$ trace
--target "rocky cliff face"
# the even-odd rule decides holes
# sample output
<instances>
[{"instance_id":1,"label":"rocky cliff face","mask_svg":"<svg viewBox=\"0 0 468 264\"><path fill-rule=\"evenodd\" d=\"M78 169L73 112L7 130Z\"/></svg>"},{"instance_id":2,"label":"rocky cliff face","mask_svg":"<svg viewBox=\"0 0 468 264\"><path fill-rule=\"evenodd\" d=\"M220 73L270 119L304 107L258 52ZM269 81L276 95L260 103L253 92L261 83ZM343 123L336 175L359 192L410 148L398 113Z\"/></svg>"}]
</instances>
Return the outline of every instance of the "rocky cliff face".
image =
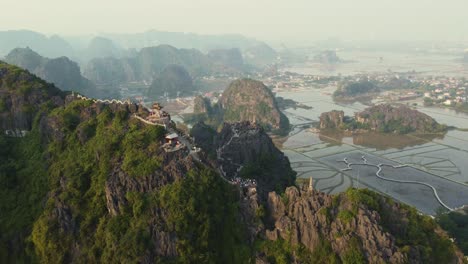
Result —
<instances>
[{"instance_id":1,"label":"rocky cliff face","mask_svg":"<svg viewBox=\"0 0 468 264\"><path fill-rule=\"evenodd\" d=\"M289 159L277 148L261 126L247 122L239 122L235 123L225 123L218 134L210 127L200 123L193 127L191 134L195 139L195 144L202 147L206 153L210 154L207 159L215 167L219 168L220 172L227 179L232 180L235 178L254 179L257 183L257 191L261 199L265 200L268 192L275 190L281 191L294 183L296 174L290 167Z\"/></svg>"},{"instance_id":2,"label":"rocky cliff face","mask_svg":"<svg viewBox=\"0 0 468 264\"><path fill-rule=\"evenodd\" d=\"M286 116L279 110L273 94L262 82L249 79L242 79L232 82L222 95L219 103L224 112L224 120L227 122L231 122L248 121L260 124L272 129L278 129L289 130L289 122Z\"/></svg>"},{"instance_id":3,"label":"rocky cliff face","mask_svg":"<svg viewBox=\"0 0 468 264\"><path fill-rule=\"evenodd\" d=\"M352 190L335 197L311 190L301 190L296 187L290 187L285 190L285 194L282 198L276 193L269 193L267 204L268 216L268 223L265 235L269 241L284 240L294 246L304 246L312 252L321 246L325 241L329 241L332 251L344 262L349 261L350 251L354 252L354 261L359 254L362 261L369 263L424 263L428 261L432 262L436 259L425 259L422 247L412 244L411 240L401 241L402 234L408 231L409 226L415 224L408 221L412 217L421 218L415 221L431 221L426 217L411 215L416 213L411 211L406 207L399 204L389 204L387 200L374 194L368 193L362 191ZM454 251L450 258L452 263L463 263L460 252ZM440 237L427 238L429 243L437 243L441 240L449 240L445 234ZM367 202L371 201L371 205L355 198L367 196Z\"/></svg>"},{"instance_id":4,"label":"rocky cliff face","mask_svg":"<svg viewBox=\"0 0 468 264\"><path fill-rule=\"evenodd\" d=\"M335 129L339 128L343 125L344 121L344 112L342 111L333 110L333 111L322 113L320 116L320 129Z\"/></svg>"},{"instance_id":5,"label":"rocky cliff face","mask_svg":"<svg viewBox=\"0 0 468 264\"><path fill-rule=\"evenodd\" d=\"M137 178L131 177L119 167L115 167L110 174L105 184L105 189L107 209L112 216L119 215L125 208L128 204L126 197L127 193L131 192L148 193L169 184L182 179L185 174L191 169L197 168L193 159L189 156L187 158L187 153L183 151L179 152L171 153L159 153L162 157L162 164L160 169L149 175Z\"/></svg>"},{"instance_id":6,"label":"rocky cliff face","mask_svg":"<svg viewBox=\"0 0 468 264\"><path fill-rule=\"evenodd\" d=\"M269 211L273 225L272 230L266 230L266 237L271 240L284 239L290 241L292 245L301 244L312 251L326 240L330 241L333 251L339 255L343 255L350 246L350 240L355 237L361 242L364 255L369 263L405 263L405 257L399 250L395 243L395 238L385 231L379 224L380 216L375 211L371 211L366 208L358 208L355 216L348 220L337 218L339 212L352 210L350 202L342 201L333 209L333 201L332 197L323 193L302 191L293 186L286 190L287 204L284 203L282 198L277 193L269 193L267 207Z\"/></svg>"}]
</instances>

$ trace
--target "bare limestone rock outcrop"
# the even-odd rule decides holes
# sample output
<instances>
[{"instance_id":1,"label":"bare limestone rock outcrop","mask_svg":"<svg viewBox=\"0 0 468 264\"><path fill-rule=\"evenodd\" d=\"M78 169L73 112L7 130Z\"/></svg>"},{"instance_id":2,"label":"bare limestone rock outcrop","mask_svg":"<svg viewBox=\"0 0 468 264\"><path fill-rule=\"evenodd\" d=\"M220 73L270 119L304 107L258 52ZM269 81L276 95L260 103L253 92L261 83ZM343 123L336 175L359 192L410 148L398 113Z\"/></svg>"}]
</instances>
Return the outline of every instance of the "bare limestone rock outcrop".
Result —
<instances>
[{"instance_id":1,"label":"bare limestone rock outcrop","mask_svg":"<svg viewBox=\"0 0 468 264\"><path fill-rule=\"evenodd\" d=\"M345 112L341 111L334 110L329 112L325 112L320 115L320 129L340 129L344 122L344 113Z\"/></svg>"}]
</instances>

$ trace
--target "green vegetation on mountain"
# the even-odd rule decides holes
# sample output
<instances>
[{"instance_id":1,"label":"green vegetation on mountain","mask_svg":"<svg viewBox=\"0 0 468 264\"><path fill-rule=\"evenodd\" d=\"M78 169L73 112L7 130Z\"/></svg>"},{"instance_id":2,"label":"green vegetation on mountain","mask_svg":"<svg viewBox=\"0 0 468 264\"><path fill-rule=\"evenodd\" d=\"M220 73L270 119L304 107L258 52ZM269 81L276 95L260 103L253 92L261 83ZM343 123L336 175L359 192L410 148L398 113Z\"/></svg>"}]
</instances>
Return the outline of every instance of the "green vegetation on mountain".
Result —
<instances>
[{"instance_id":1,"label":"green vegetation on mountain","mask_svg":"<svg viewBox=\"0 0 468 264\"><path fill-rule=\"evenodd\" d=\"M232 229L219 226L224 222L234 221L236 211L234 194L225 183L210 170L191 171L184 178L160 188L145 192L127 192L125 198L127 202L119 215L112 217L107 213L105 193L105 182L117 165L131 177L140 177L148 175L161 168L159 145L164 132L162 128L141 125L119 114L115 115L106 110L94 118L78 125L71 133L68 140L62 143L54 142L49 146L52 162L49 170L52 190L56 190L60 202L68 206L65 210L70 210L71 226L60 227L60 219L53 218L57 205L57 198L50 198L40 218L35 222L31 237L38 257L47 262L67 261L73 249L72 241L80 245L80 250L75 257L85 262L129 262L138 261L154 243L149 223L155 215L150 212L155 208L164 213L162 228L168 232L174 232L178 238L177 245L178 261L185 262L227 261L235 259L233 255L218 255L229 251L218 248L224 246L235 248L239 241L235 224L229 225ZM94 135L83 145L76 139L80 126L94 126L91 131ZM60 180L67 178L66 190L62 190ZM217 230L225 230L220 234ZM117 160L122 160L121 166Z\"/></svg>"},{"instance_id":2,"label":"green vegetation on mountain","mask_svg":"<svg viewBox=\"0 0 468 264\"><path fill-rule=\"evenodd\" d=\"M393 106L389 104L383 104L370 107L360 112L356 113L354 118L344 116L344 111L334 111L322 113L320 117L320 129L332 129L352 131L355 130L363 130L374 131L384 133L397 133L401 134L414 133L428 134L433 133L444 133L448 130L446 126L438 123L434 119L427 115L404 105Z\"/></svg>"},{"instance_id":3,"label":"green vegetation on mountain","mask_svg":"<svg viewBox=\"0 0 468 264\"><path fill-rule=\"evenodd\" d=\"M44 112L36 112L31 131L23 138L11 138L0 135L0 156L3 161L0 166L0 192L2 216L0 220L1 243L0 262L15 262L19 261L51 263L75 261L84 262L128 262L141 261L145 256L152 261L241 263L252 254L244 244L243 227L237 221L237 196L235 190L210 169L202 165L192 164L190 170L185 175L172 174L170 182L159 187L155 186L144 191L139 188L120 193L118 199L125 201L116 215L109 214L105 195L110 195L111 180L116 170L121 171L129 181L144 184L150 177L162 181L169 176L163 167L168 165L161 148L165 131L162 127L148 126L130 117L128 110L97 106L91 102L77 100L60 107L44 108ZM2 81L0 88L19 92L28 73L15 67L2 64L0 71L9 73L0 76ZM178 240L172 254L164 260L153 251L159 235L151 232L156 226ZM45 82L27 85L29 96L45 88L37 85ZM37 106L48 105L45 97ZM9 96L1 99L8 101Z\"/></svg>"},{"instance_id":4,"label":"green vegetation on mountain","mask_svg":"<svg viewBox=\"0 0 468 264\"><path fill-rule=\"evenodd\" d=\"M42 211L42 205L49 189L47 169L44 165L43 150L40 135L35 132L22 139L10 138L0 134L0 180L0 209L1 213L0 222L0 262L4 263L23 262L27 263L33 260L35 256L26 254L27 250L32 248L31 242L26 239L30 232L31 227Z\"/></svg>"},{"instance_id":5,"label":"green vegetation on mountain","mask_svg":"<svg viewBox=\"0 0 468 264\"><path fill-rule=\"evenodd\" d=\"M306 191L299 191L289 187L283 196L270 195L268 205L274 216L274 230L267 233L268 240L257 240L257 250L265 254L263 259L275 263L427 263L462 263L460 253L434 219L420 214L414 208L401 204L396 203L389 198L366 189L349 189L344 193L332 196L317 194L308 196ZM385 253L381 251L383 245L386 249ZM327 225L326 231L322 228ZM314 233L313 237L307 236Z\"/></svg>"},{"instance_id":6,"label":"green vegetation on mountain","mask_svg":"<svg viewBox=\"0 0 468 264\"><path fill-rule=\"evenodd\" d=\"M468 254L468 219L467 208L464 208L460 211L446 213L442 213L442 212L437 215L436 219L438 223L443 229L447 231L450 237L454 238L455 242L465 255Z\"/></svg>"},{"instance_id":7,"label":"green vegetation on mountain","mask_svg":"<svg viewBox=\"0 0 468 264\"><path fill-rule=\"evenodd\" d=\"M146 212L155 208L165 213L161 223L164 230L177 234L177 262L226 262L241 263L242 259L250 256L249 249L242 245L242 226L235 224L237 211L235 192L212 171L205 169L190 171L184 178L148 192L127 192L125 198L127 202L118 216L110 216L106 207L106 180L118 166L130 177L144 177L162 169L160 147L165 132L163 128L141 125L137 119L130 120L126 112L113 112L106 108L91 118L80 121L80 114L91 106L87 101L75 101L63 108L58 108L49 113L50 118L61 125L65 137L54 140L44 146L40 145L39 129L36 125L25 139L17 140L19 145L11 144L2 136L2 156L9 157L9 163L2 165L1 177L6 179L1 187L2 207L2 227L5 243L20 231L23 235L23 245L17 245L17 249L33 248L35 252L2 252L1 259L35 258L46 263L67 262L72 259L87 262L132 262L142 258L153 243L149 222L158 215ZM37 201L45 202L44 209ZM154 261L163 261L155 257Z\"/></svg>"},{"instance_id":8,"label":"green vegetation on mountain","mask_svg":"<svg viewBox=\"0 0 468 264\"><path fill-rule=\"evenodd\" d=\"M290 127L288 118L280 111L274 95L262 82L250 79L240 79L232 82L229 86L223 93L218 103L212 106L208 101L202 98L196 98L195 103L195 113L186 117L186 121L194 123L201 121L211 125L216 128L223 122L236 122L249 121L263 126L267 131L271 131L280 134L284 134L288 132Z\"/></svg>"},{"instance_id":9,"label":"green vegetation on mountain","mask_svg":"<svg viewBox=\"0 0 468 264\"><path fill-rule=\"evenodd\" d=\"M96 87L87 79L82 76L78 64L65 57L62 57L51 59L40 56L39 54L28 48L16 48L9 53L5 58L6 62L10 63L25 69L33 73L43 79L54 84L63 90L75 91L92 96L96 96Z\"/></svg>"},{"instance_id":10,"label":"green vegetation on mountain","mask_svg":"<svg viewBox=\"0 0 468 264\"><path fill-rule=\"evenodd\" d=\"M264 259L279 263L298 262L333 263L391 262L398 263L460 263L462 258L456 248L431 218L418 214L415 210L372 192L354 189L335 197L312 191L302 191L291 185L295 177L288 160L260 127L246 123L227 124L219 136L212 130L206 139L216 137L223 170L235 174L241 163L246 166L242 176L259 180L256 188L244 188L230 183L218 173L219 167L205 159L201 151L198 159L186 151L166 152L162 147L167 131L162 127L148 125L133 118L134 114L148 114L147 110L133 104L105 104L77 99L17 67L0 63L0 98L6 106L0 116L0 252L0 263L250 263ZM28 131L26 135L6 136L4 132L17 129ZM281 195L270 191L278 185ZM273 153L276 159L272 162L267 153Z\"/></svg>"},{"instance_id":11,"label":"green vegetation on mountain","mask_svg":"<svg viewBox=\"0 0 468 264\"><path fill-rule=\"evenodd\" d=\"M376 95L382 92L392 90L407 90L416 91L416 94L430 87L426 84L422 84L421 82L414 82L407 78L403 78L396 76L388 76L382 80L378 79L371 79L373 77L361 76L357 81L355 77L345 77L341 79L336 90L333 94L333 99L340 101L345 101L349 102L358 101L370 101Z\"/></svg>"},{"instance_id":12,"label":"green vegetation on mountain","mask_svg":"<svg viewBox=\"0 0 468 264\"><path fill-rule=\"evenodd\" d=\"M336 98L341 98L352 97L373 92L377 92L380 91L378 87L373 83L368 81L358 81L360 82L355 82L343 83L338 86L338 89L334 92L333 97Z\"/></svg>"},{"instance_id":13,"label":"green vegetation on mountain","mask_svg":"<svg viewBox=\"0 0 468 264\"><path fill-rule=\"evenodd\" d=\"M446 235L437 224L435 220L428 216L420 214L415 208L402 204L396 204L393 200L366 189L349 189L346 193L347 198L355 203L355 210L357 210L359 204L363 204L373 210L377 211L381 217L380 222L384 229L393 234L396 239L396 244L403 252L408 254L408 259L411 263L411 259L417 257L421 259L422 263L447 263L454 258L456 248Z\"/></svg>"},{"instance_id":14,"label":"green vegetation on mountain","mask_svg":"<svg viewBox=\"0 0 468 264\"><path fill-rule=\"evenodd\" d=\"M284 264L291 263L296 260L299 263L322 264L322 263L335 264L341 263L340 259L333 251L330 244L327 240L323 240L319 247L315 248L312 253L308 249L301 245L292 245L289 241L280 239L275 241L267 240L258 240L256 246L257 250L264 252L266 256L266 260L271 263ZM359 262L353 262L356 263L363 263L364 261ZM346 263L353 263L351 262L343 262Z\"/></svg>"}]
</instances>

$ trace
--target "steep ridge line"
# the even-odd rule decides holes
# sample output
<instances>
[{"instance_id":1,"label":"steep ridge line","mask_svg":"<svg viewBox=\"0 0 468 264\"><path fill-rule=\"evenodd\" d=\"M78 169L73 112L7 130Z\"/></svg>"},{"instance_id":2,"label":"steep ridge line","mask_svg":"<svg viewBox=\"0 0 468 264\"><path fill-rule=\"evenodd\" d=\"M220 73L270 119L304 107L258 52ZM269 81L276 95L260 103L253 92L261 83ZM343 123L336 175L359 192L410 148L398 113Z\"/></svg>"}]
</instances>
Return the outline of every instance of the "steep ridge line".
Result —
<instances>
[{"instance_id":1,"label":"steep ridge line","mask_svg":"<svg viewBox=\"0 0 468 264\"><path fill-rule=\"evenodd\" d=\"M131 116L145 123L146 124L150 125L159 126L163 127L167 129L166 125L164 124L154 123L144 119L145 118L142 118L139 116L135 114Z\"/></svg>"},{"instance_id":2,"label":"steep ridge line","mask_svg":"<svg viewBox=\"0 0 468 264\"><path fill-rule=\"evenodd\" d=\"M337 161L340 162L344 162L347 166L348 167L340 170L343 171L352 170L351 166L356 165L360 165L374 167L378 168L378 170L375 174L377 177L383 180L400 183L418 184L426 186L432 189L433 192L435 197L441 205L450 211L454 210L443 202L438 195L437 190L433 186L429 184L424 182L412 181L398 180L384 177L380 175L381 170L382 172L382 167L385 166L395 168L400 168L407 167L409 166L405 164L403 165L397 165L383 164L381 163L377 165L373 164L369 164L365 156L362 156L363 163L353 163L349 162L347 157L346 157L342 160Z\"/></svg>"},{"instance_id":3,"label":"steep ridge line","mask_svg":"<svg viewBox=\"0 0 468 264\"><path fill-rule=\"evenodd\" d=\"M78 98L83 100L92 101L95 103L108 103L110 104L115 103L125 105L129 105L133 103L129 100L123 101L115 99L110 99L112 100L106 99L97 99L89 98L85 96L79 95L81 94L75 94L73 91L72 95L77 97Z\"/></svg>"},{"instance_id":4,"label":"steep ridge line","mask_svg":"<svg viewBox=\"0 0 468 264\"><path fill-rule=\"evenodd\" d=\"M92 101L95 103L99 102L102 103L108 103L110 104L115 103L125 105L129 105L133 103L129 100L123 101L114 99L110 100L106 99L102 100L103 99L94 99L86 97L76 93L72 92L72 95L78 98L78 99ZM146 124L155 126L159 126L163 127L170 132L173 133L175 132L164 124L154 123L147 120L135 114L131 117L133 117L141 121ZM218 159L225 160L221 156L221 152L223 148L230 144L235 137L239 137L238 133L233 127L232 130L234 134L228 142L222 148L217 150ZM222 168L222 164L219 169L220 174L222 179L228 183L233 185L237 185L237 183L226 178L226 174ZM190 152L189 155L193 156L197 161L201 161L196 151L192 151L191 144L185 143L188 148ZM238 174L242 168L242 164L237 170Z\"/></svg>"}]
</instances>

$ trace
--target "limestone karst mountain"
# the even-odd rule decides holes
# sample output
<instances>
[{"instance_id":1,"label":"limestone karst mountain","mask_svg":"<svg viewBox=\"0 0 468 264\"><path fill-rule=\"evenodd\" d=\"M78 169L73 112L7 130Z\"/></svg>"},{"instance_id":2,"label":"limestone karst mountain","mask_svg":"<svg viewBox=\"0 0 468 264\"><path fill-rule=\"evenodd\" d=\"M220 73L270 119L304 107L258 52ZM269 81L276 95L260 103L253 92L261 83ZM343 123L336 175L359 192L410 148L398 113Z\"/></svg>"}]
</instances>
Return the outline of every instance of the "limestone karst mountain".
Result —
<instances>
[{"instance_id":1,"label":"limestone karst mountain","mask_svg":"<svg viewBox=\"0 0 468 264\"><path fill-rule=\"evenodd\" d=\"M147 124L134 116L149 116L149 110L137 104L86 100L69 92L64 92L20 68L0 62L0 263L119 263L130 262L153 263L289 263L383 263L463 263L463 256L431 217L419 214L416 210L371 191L350 189L345 193L333 196L292 185L294 180L288 158L275 147L263 128L257 124L243 123L226 124L220 133L210 132L212 143L204 145L201 151L195 153L185 148L170 153L163 148L168 130L162 126ZM12 130L21 130L25 133L5 133ZM180 133L181 138L191 139Z\"/></svg>"},{"instance_id":2,"label":"limestone karst mountain","mask_svg":"<svg viewBox=\"0 0 468 264\"><path fill-rule=\"evenodd\" d=\"M25 69L45 80L54 84L62 90L75 91L91 96L100 97L101 95L92 82L81 75L81 71L79 65L75 62L66 57L60 57L52 59L44 57L29 48L15 48L6 56L5 61Z\"/></svg>"}]
</instances>

